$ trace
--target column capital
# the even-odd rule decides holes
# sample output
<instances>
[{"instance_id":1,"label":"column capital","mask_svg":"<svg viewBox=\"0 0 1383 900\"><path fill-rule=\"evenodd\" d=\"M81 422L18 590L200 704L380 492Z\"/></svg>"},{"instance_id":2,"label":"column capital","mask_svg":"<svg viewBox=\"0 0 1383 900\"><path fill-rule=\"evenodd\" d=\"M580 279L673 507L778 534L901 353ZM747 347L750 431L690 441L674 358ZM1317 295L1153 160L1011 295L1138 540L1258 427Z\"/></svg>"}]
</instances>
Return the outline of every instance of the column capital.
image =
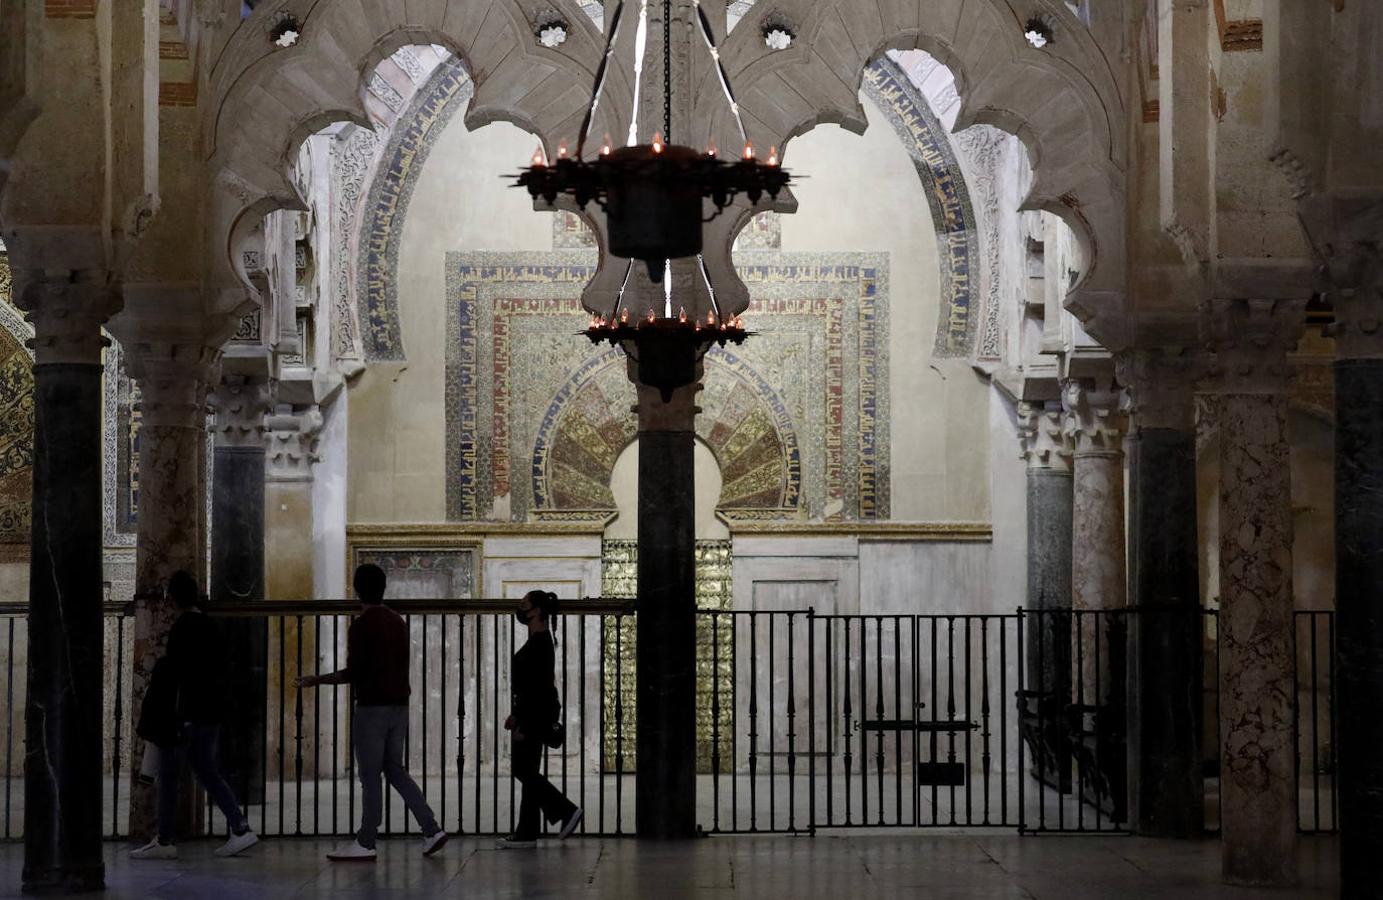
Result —
<instances>
[{"instance_id":1,"label":"column capital","mask_svg":"<svg viewBox=\"0 0 1383 900\"><path fill-rule=\"evenodd\" d=\"M139 386L140 396L139 404L144 426L182 426L203 428L206 411L206 394L221 354L220 350L206 346L200 342L141 341L124 345L127 371Z\"/></svg>"},{"instance_id":2,"label":"column capital","mask_svg":"<svg viewBox=\"0 0 1383 900\"><path fill-rule=\"evenodd\" d=\"M90 281L49 280L29 278L15 296L16 304L26 312L26 320L34 326L34 336L30 342L34 350L36 364L100 364L102 351L110 343L100 329L120 308L122 302L119 287L104 278L102 272L79 273L91 277Z\"/></svg>"},{"instance_id":3,"label":"column capital","mask_svg":"<svg viewBox=\"0 0 1383 900\"><path fill-rule=\"evenodd\" d=\"M1117 383L1126 390L1133 429L1160 428L1189 432L1194 432L1194 392L1205 365L1205 357L1193 349L1183 347L1136 348L1117 354L1114 360Z\"/></svg>"},{"instance_id":4,"label":"column capital","mask_svg":"<svg viewBox=\"0 0 1383 900\"><path fill-rule=\"evenodd\" d=\"M1020 402L1018 406L1018 424L1023 456L1027 462L1029 470L1046 470L1070 472L1072 445L1063 425L1063 411L1059 408L1050 408L1038 403Z\"/></svg>"},{"instance_id":5,"label":"column capital","mask_svg":"<svg viewBox=\"0 0 1383 900\"><path fill-rule=\"evenodd\" d=\"M1210 355L1203 385L1209 392L1225 394L1285 394L1289 389L1290 371L1286 355L1295 348L1305 328L1305 296L1299 300L1265 299L1233 299L1211 300L1202 305L1200 319L1203 342Z\"/></svg>"},{"instance_id":6,"label":"column capital","mask_svg":"<svg viewBox=\"0 0 1383 900\"><path fill-rule=\"evenodd\" d=\"M1117 456L1122 454L1122 441L1127 429L1128 396L1126 391L1113 386L1102 387L1081 379L1066 379L1062 381L1063 427L1070 442L1074 458L1089 456Z\"/></svg>"},{"instance_id":7,"label":"column capital","mask_svg":"<svg viewBox=\"0 0 1383 900\"><path fill-rule=\"evenodd\" d=\"M696 361L694 381L673 390L670 399L665 402L659 388L648 385L640 381L637 361L631 355L627 360L627 374L636 391L637 401L631 411L638 416L638 431L689 432L695 430L695 416L701 411L697 404L697 395L703 388L703 365L701 361Z\"/></svg>"},{"instance_id":8,"label":"column capital","mask_svg":"<svg viewBox=\"0 0 1383 900\"><path fill-rule=\"evenodd\" d=\"M316 405L297 407L281 403L263 420L268 433L267 462L267 481L280 483L312 481L312 465L321 458L316 452L324 419Z\"/></svg>"},{"instance_id":9,"label":"column capital","mask_svg":"<svg viewBox=\"0 0 1383 900\"><path fill-rule=\"evenodd\" d=\"M214 387L211 399L215 412L214 430L216 446L265 449L266 416L273 407L275 385L269 377L238 374L224 374Z\"/></svg>"}]
</instances>

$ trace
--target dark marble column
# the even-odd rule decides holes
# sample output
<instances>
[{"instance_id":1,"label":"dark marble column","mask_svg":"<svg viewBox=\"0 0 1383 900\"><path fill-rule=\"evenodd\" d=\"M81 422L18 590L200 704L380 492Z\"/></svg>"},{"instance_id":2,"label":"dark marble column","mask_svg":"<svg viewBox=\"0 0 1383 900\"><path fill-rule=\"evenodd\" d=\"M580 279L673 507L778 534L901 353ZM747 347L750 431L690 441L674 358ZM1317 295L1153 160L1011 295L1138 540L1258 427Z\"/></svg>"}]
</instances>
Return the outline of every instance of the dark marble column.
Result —
<instances>
[{"instance_id":1,"label":"dark marble column","mask_svg":"<svg viewBox=\"0 0 1383 900\"><path fill-rule=\"evenodd\" d=\"M210 565L209 597L212 603L237 603L265 598L265 472L266 461L264 417L268 409L271 387L266 377L253 378L242 374L224 374L213 398L216 414L212 494L212 541ZM263 628L251 619L233 618L222 622L230 653L232 696L227 718L232 725L222 735L222 766L229 782L246 803L262 803L264 787L263 756L267 663Z\"/></svg>"},{"instance_id":2,"label":"dark marble column","mask_svg":"<svg viewBox=\"0 0 1383 900\"><path fill-rule=\"evenodd\" d=\"M106 285L29 284L17 295L35 327L35 414L24 808L25 857L22 878L25 891L68 891L101 889L104 877L102 835L103 745L103 651L101 499L101 324L119 305L118 291Z\"/></svg>"},{"instance_id":3,"label":"dark marble column","mask_svg":"<svg viewBox=\"0 0 1383 900\"><path fill-rule=\"evenodd\" d=\"M1120 380L1130 391L1134 420L1128 444L1130 459L1130 580L1134 608L1128 670L1129 694L1130 820L1137 833L1155 837L1196 838L1204 832L1204 779L1202 759L1203 673L1204 632L1199 593L1195 439L1193 412L1192 355L1135 350L1120 360Z\"/></svg>"},{"instance_id":4,"label":"dark marble column","mask_svg":"<svg viewBox=\"0 0 1383 900\"><path fill-rule=\"evenodd\" d=\"M1219 433L1220 614L1218 618L1220 643L1221 795L1224 880L1233 884L1290 885L1296 878L1297 823L1292 562L1291 471L1286 429L1288 380L1287 354L1294 346L1304 324L1304 303L1278 300L1228 300L1211 302L1205 314L1206 341L1214 357L1206 387L1217 396L1212 407Z\"/></svg>"},{"instance_id":5,"label":"dark marble column","mask_svg":"<svg viewBox=\"0 0 1383 900\"><path fill-rule=\"evenodd\" d=\"M1025 403L1020 411L1024 455L1027 461L1027 519L1026 668L1026 689L1038 693L1029 703L1025 733L1032 755L1030 770L1035 777L1065 792L1071 789L1071 766L1066 724L1066 707L1071 701L1071 640L1073 485L1070 450L1058 403L1048 409Z\"/></svg>"},{"instance_id":6,"label":"dark marble column","mask_svg":"<svg viewBox=\"0 0 1383 900\"><path fill-rule=\"evenodd\" d=\"M695 400L699 382L676 390L670 402L664 402L657 390L639 385L639 478L637 658L637 833L641 838L672 839L690 838L696 835L695 727L696 683L695 650L695 554L693 465Z\"/></svg>"}]
</instances>

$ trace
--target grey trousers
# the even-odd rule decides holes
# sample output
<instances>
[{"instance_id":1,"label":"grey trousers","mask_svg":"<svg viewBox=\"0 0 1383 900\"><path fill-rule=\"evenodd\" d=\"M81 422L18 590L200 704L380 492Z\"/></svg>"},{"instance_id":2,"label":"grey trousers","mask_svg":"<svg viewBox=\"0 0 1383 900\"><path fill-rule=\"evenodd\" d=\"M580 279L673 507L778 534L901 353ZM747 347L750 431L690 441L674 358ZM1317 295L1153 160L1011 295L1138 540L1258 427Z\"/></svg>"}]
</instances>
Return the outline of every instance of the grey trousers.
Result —
<instances>
[{"instance_id":1,"label":"grey trousers","mask_svg":"<svg viewBox=\"0 0 1383 900\"><path fill-rule=\"evenodd\" d=\"M382 775L399 794L425 836L431 836L440 829L437 821L416 783L407 773L404 762L405 734L408 722L408 708L404 706L357 706L354 713L353 742L358 772L362 787L362 823L357 835L360 846L374 848L383 810Z\"/></svg>"}]
</instances>

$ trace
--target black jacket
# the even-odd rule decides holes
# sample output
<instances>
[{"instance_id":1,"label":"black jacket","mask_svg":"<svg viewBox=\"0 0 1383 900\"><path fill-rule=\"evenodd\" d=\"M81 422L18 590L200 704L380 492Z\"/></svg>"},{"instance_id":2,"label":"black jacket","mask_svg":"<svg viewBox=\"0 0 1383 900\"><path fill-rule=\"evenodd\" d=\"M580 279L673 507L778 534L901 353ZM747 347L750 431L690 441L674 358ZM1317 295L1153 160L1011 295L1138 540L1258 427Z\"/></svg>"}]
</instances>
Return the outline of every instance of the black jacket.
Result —
<instances>
[{"instance_id":1,"label":"black jacket","mask_svg":"<svg viewBox=\"0 0 1383 900\"><path fill-rule=\"evenodd\" d=\"M512 697L511 712L520 729L527 734L537 735L545 733L560 717L560 704L555 682L555 651L551 633L534 633L513 657L512 676Z\"/></svg>"},{"instance_id":2,"label":"black jacket","mask_svg":"<svg viewBox=\"0 0 1383 900\"><path fill-rule=\"evenodd\" d=\"M135 734L158 747L171 747L177 744L181 729L181 721L177 711L178 688L171 664L166 656L157 660L152 670L142 704Z\"/></svg>"},{"instance_id":3,"label":"black jacket","mask_svg":"<svg viewBox=\"0 0 1383 900\"><path fill-rule=\"evenodd\" d=\"M215 622L203 612L189 609L181 615L169 633L166 656L177 691L177 711L181 721L199 724L220 724L229 702L228 679L228 655L225 642Z\"/></svg>"}]
</instances>

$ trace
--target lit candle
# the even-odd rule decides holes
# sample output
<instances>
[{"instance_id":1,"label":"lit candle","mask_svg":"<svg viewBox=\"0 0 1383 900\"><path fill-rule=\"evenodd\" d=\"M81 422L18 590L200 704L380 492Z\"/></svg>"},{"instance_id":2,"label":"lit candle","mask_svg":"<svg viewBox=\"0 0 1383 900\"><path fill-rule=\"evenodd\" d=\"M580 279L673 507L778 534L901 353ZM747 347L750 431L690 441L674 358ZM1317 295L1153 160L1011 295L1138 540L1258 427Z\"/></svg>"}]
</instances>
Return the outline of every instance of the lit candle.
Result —
<instances>
[{"instance_id":1,"label":"lit candle","mask_svg":"<svg viewBox=\"0 0 1383 900\"><path fill-rule=\"evenodd\" d=\"M600 153L601 156L607 156L612 152L611 139L607 132L604 137Z\"/></svg>"},{"instance_id":2,"label":"lit candle","mask_svg":"<svg viewBox=\"0 0 1383 900\"><path fill-rule=\"evenodd\" d=\"M687 321L687 316L685 308L679 308L679 314L678 319L679 323L685 324Z\"/></svg>"},{"instance_id":3,"label":"lit candle","mask_svg":"<svg viewBox=\"0 0 1383 900\"><path fill-rule=\"evenodd\" d=\"M743 154L743 159L748 160L753 160L755 157L755 153L752 142L746 142Z\"/></svg>"},{"instance_id":4,"label":"lit candle","mask_svg":"<svg viewBox=\"0 0 1383 900\"><path fill-rule=\"evenodd\" d=\"M708 311L707 318L707 326L714 326L715 322L714 311Z\"/></svg>"},{"instance_id":5,"label":"lit candle","mask_svg":"<svg viewBox=\"0 0 1383 900\"><path fill-rule=\"evenodd\" d=\"M660 131L653 137L652 149L654 153L661 154L663 151L663 139Z\"/></svg>"},{"instance_id":6,"label":"lit candle","mask_svg":"<svg viewBox=\"0 0 1383 900\"><path fill-rule=\"evenodd\" d=\"M532 165L535 167L539 167L545 165L545 155L542 147L540 144L535 151L532 158Z\"/></svg>"},{"instance_id":7,"label":"lit candle","mask_svg":"<svg viewBox=\"0 0 1383 900\"><path fill-rule=\"evenodd\" d=\"M771 147L770 154L767 161L767 166L778 166L778 158L776 145Z\"/></svg>"},{"instance_id":8,"label":"lit candle","mask_svg":"<svg viewBox=\"0 0 1383 900\"><path fill-rule=\"evenodd\" d=\"M654 311L650 308L647 315L647 322L651 324L655 321L655 315Z\"/></svg>"},{"instance_id":9,"label":"lit candle","mask_svg":"<svg viewBox=\"0 0 1383 900\"><path fill-rule=\"evenodd\" d=\"M559 142L558 153L559 160L566 157L568 152L568 147L566 141L564 140Z\"/></svg>"},{"instance_id":10,"label":"lit candle","mask_svg":"<svg viewBox=\"0 0 1383 900\"><path fill-rule=\"evenodd\" d=\"M711 157L716 157L718 151L713 139L708 140L705 153Z\"/></svg>"},{"instance_id":11,"label":"lit candle","mask_svg":"<svg viewBox=\"0 0 1383 900\"><path fill-rule=\"evenodd\" d=\"M621 312L620 320L621 324L628 324L628 310L624 308Z\"/></svg>"}]
</instances>

